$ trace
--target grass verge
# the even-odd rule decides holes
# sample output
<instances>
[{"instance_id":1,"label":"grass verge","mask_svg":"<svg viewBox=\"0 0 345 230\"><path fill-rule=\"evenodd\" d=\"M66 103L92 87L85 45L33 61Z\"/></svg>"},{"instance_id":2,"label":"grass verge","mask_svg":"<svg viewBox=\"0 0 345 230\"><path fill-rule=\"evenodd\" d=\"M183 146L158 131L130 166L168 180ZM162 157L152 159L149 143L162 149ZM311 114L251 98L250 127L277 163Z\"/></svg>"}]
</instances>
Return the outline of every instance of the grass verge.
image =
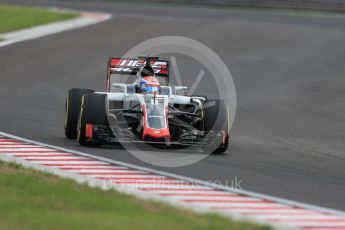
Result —
<instances>
[{"instance_id":1,"label":"grass verge","mask_svg":"<svg viewBox=\"0 0 345 230\"><path fill-rule=\"evenodd\" d=\"M266 230L271 228L264 226L259 226L251 223L234 221L221 217L215 214L197 214L156 202L139 199L122 194L115 191L104 191L75 183L74 181L62 179L52 175L24 168L17 165L0 162L0 229L32 229L36 230L43 229L85 229L168 229L217 229Z\"/></svg>"},{"instance_id":2,"label":"grass verge","mask_svg":"<svg viewBox=\"0 0 345 230\"><path fill-rule=\"evenodd\" d=\"M10 5L0 4L0 33L3 33L17 30L31 27L39 25L44 24L70 19L78 16L78 14L70 13L55 12L39 8L26 7Z\"/></svg>"}]
</instances>

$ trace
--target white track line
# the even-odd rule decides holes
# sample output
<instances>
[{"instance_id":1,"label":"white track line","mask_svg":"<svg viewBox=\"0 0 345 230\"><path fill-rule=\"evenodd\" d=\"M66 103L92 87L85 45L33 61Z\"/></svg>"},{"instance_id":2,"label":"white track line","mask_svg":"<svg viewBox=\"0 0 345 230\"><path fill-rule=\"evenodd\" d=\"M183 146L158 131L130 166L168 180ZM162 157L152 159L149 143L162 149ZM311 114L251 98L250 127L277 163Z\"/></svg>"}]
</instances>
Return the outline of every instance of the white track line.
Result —
<instances>
[{"instance_id":1,"label":"white track line","mask_svg":"<svg viewBox=\"0 0 345 230\"><path fill-rule=\"evenodd\" d=\"M21 164L28 167L52 173L66 178L70 178L80 182L86 182L91 186L95 186L104 189L114 188L122 192L145 198L159 200L178 206L191 209L198 212L213 211L237 219L248 220L268 224L280 229L303 229L307 230L321 228L345 229L345 216L344 212L304 204L246 191L211 185L205 182L172 174L137 166L63 148L33 141L0 132L2 136L0 143L11 143L14 139L16 144L12 146L0 144L0 159ZM30 145L30 148L23 148L22 145Z\"/></svg>"},{"instance_id":2,"label":"white track line","mask_svg":"<svg viewBox=\"0 0 345 230\"><path fill-rule=\"evenodd\" d=\"M61 32L79 28L95 24L102 22L111 18L110 14L103 13L85 12L81 12L79 17L74 19L57 22L44 25L37 26L30 28L17 31L0 34L1 39L2 38L6 40L0 42L0 47L2 47L16 43L41 37ZM63 9L60 11L64 11Z\"/></svg>"}]
</instances>

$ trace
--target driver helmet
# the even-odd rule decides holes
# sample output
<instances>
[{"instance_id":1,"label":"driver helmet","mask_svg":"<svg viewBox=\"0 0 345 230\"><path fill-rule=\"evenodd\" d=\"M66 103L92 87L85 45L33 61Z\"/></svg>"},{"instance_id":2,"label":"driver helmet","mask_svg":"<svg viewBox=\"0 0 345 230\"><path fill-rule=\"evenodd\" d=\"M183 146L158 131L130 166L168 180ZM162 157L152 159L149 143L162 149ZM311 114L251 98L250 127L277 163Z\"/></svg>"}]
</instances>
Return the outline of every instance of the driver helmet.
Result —
<instances>
[{"instance_id":1,"label":"driver helmet","mask_svg":"<svg viewBox=\"0 0 345 230\"><path fill-rule=\"evenodd\" d=\"M161 90L160 84L157 78L153 76L146 76L141 79L139 87L140 87L140 91L143 93L159 94Z\"/></svg>"}]
</instances>

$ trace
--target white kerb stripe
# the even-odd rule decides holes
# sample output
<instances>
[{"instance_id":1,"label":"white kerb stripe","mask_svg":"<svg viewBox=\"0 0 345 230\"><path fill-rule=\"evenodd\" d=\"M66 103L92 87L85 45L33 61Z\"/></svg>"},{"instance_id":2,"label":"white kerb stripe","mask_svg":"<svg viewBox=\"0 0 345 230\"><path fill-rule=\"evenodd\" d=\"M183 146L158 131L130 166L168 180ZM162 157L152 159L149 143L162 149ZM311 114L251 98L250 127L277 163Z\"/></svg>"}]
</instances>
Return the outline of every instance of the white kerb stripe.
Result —
<instances>
[{"instance_id":1,"label":"white kerb stripe","mask_svg":"<svg viewBox=\"0 0 345 230\"><path fill-rule=\"evenodd\" d=\"M58 151L53 149L49 149L42 147L43 148L37 147L39 148L4 148L0 148L0 152L29 152L51 152L56 151L54 152Z\"/></svg>"},{"instance_id":2,"label":"white kerb stripe","mask_svg":"<svg viewBox=\"0 0 345 230\"><path fill-rule=\"evenodd\" d=\"M286 214L279 214L263 215L257 214L256 216L260 218L261 219L271 219L290 220L296 220L300 219L305 220L311 220L311 221L316 219L317 220L341 220L341 218L337 217L324 215L315 213L314 215L295 214L290 214L284 213ZM343 219L343 220L345 224L345 219Z\"/></svg>"},{"instance_id":3,"label":"white kerb stripe","mask_svg":"<svg viewBox=\"0 0 345 230\"><path fill-rule=\"evenodd\" d=\"M46 165L49 164L59 165L57 164L65 165L82 164L94 164L109 165L109 164L104 162L98 161L30 161L38 164Z\"/></svg>"},{"instance_id":4,"label":"white kerb stripe","mask_svg":"<svg viewBox=\"0 0 345 230\"><path fill-rule=\"evenodd\" d=\"M74 155L69 153L63 152L14 152L6 155L12 155L18 157L22 157L20 158L31 156L54 156L58 155L65 156L76 156Z\"/></svg>"},{"instance_id":5,"label":"white kerb stripe","mask_svg":"<svg viewBox=\"0 0 345 230\"><path fill-rule=\"evenodd\" d=\"M50 161L57 160L74 160L78 161L81 160L94 161L93 159L85 157L73 156L25 156L20 158L27 160L38 160L36 161L43 160L52 160Z\"/></svg>"},{"instance_id":6,"label":"white kerb stripe","mask_svg":"<svg viewBox=\"0 0 345 230\"><path fill-rule=\"evenodd\" d=\"M172 199L184 200L188 199L189 200L206 200L223 201L261 201L260 199L247 197L236 197L238 196L230 197L232 196L226 197L217 197L216 195L214 196L195 196L197 197L181 196L177 195L175 196L171 196Z\"/></svg>"},{"instance_id":7,"label":"white kerb stripe","mask_svg":"<svg viewBox=\"0 0 345 230\"><path fill-rule=\"evenodd\" d=\"M279 223L282 223L293 226L304 227L304 228L307 227L344 227L340 230L344 230L345 228L345 223L327 222L320 222L308 221L302 222L284 221L279 221Z\"/></svg>"},{"instance_id":8,"label":"white kerb stripe","mask_svg":"<svg viewBox=\"0 0 345 230\"><path fill-rule=\"evenodd\" d=\"M93 172L93 174L102 173L115 173L121 171L121 172L126 171L128 171L124 168L115 168L111 169L93 169L95 170L91 169L73 169L68 171L79 173L88 173L92 174ZM101 174L104 175L106 174Z\"/></svg>"},{"instance_id":9,"label":"white kerb stripe","mask_svg":"<svg viewBox=\"0 0 345 230\"><path fill-rule=\"evenodd\" d=\"M237 202L239 203L234 202L230 203L212 202L195 202L191 203L191 202L187 204L201 206L206 207L210 207L214 206L221 207L236 207L249 208L253 207L258 208L258 207L263 208L282 207L286 207L284 205L272 203L266 204L268 203L245 203Z\"/></svg>"},{"instance_id":10,"label":"white kerb stripe","mask_svg":"<svg viewBox=\"0 0 345 230\"><path fill-rule=\"evenodd\" d=\"M8 148L6 149L11 148L37 148L37 146L35 145L23 144L19 144L15 143L17 144L0 144L0 149L4 148Z\"/></svg>"},{"instance_id":11,"label":"white kerb stripe","mask_svg":"<svg viewBox=\"0 0 345 230\"><path fill-rule=\"evenodd\" d=\"M77 172L83 170L114 170L123 169L127 169L126 167L120 166L104 165L100 166L88 165L58 165L56 166L50 166L53 167L57 167L64 170L69 171L75 171Z\"/></svg>"}]
</instances>

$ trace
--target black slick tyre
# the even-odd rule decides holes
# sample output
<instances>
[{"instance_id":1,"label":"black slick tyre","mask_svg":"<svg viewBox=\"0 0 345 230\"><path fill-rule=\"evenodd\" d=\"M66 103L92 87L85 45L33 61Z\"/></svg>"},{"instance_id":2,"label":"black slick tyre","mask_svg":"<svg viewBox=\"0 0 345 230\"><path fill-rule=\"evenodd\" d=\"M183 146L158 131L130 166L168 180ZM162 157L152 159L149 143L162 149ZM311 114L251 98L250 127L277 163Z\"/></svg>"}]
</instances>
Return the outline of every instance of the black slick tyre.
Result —
<instances>
[{"instance_id":1,"label":"black slick tyre","mask_svg":"<svg viewBox=\"0 0 345 230\"><path fill-rule=\"evenodd\" d=\"M80 145L87 146L95 146L100 147L102 144L102 140L98 139L98 137L93 133L94 127L99 126L105 126L107 123L106 111L105 106L105 99L106 95L102 94L92 93L84 94L81 101L80 107L80 111L78 119L78 128L77 139Z\"/></svg>"},{"instance_id":2,"label":"black slick tyre","mask_svg":"<svg viewBox=\"0 0 345 230\"><path fill-rule=\"evenodd\" d=\"M204 122L205 132L207 133L208 137L212 137L211 143L204 148L204 152L211 152L215 154L219 154L223 153L228 149L229 141L229 117L228 106L224 100L210 100L205 103L204 110ZM210 134L215 134L214 137Z\"/></svg>"},{"instance_id":3,"label":"black slick tyre","mask_svg":"<svg viewBox=\"0 0 345 230\"><path fill-rule=\"evenodd\" d=\"M77 137L77 126L80 107L81 101L82 96L85 94L94 92L93 90L89 89L83 89L73 88L69 90L65 105L65 111L64 124L65 136L69 139L76 139Z\"/></svg>"}]
</instances>

